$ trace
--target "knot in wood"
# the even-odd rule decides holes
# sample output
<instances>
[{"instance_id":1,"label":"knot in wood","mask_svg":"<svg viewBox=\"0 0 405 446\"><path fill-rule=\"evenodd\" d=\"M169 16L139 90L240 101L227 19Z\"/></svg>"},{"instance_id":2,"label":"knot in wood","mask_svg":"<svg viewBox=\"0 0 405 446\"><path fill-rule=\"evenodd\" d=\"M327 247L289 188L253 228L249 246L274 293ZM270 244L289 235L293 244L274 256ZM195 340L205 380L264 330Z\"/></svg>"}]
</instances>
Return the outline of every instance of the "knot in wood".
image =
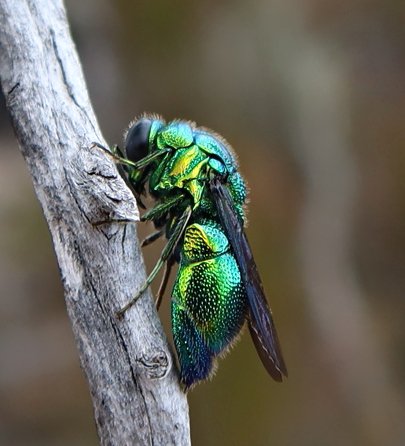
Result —
<instances>
[{"instance_id":1,"label":"knot in wood","mask_svg":"<svg viewBox=\"0 0 405 446\"><path fill-rule=\"evenodd\" d=\"M163 350L159 350L154 352L150 355L145 354L138 358L138 362L140 366L143 370L146 376L150 379L162 379L167 375L170 370L172 363L171 358L167 352Z\"/></svg>"}]
</instances>

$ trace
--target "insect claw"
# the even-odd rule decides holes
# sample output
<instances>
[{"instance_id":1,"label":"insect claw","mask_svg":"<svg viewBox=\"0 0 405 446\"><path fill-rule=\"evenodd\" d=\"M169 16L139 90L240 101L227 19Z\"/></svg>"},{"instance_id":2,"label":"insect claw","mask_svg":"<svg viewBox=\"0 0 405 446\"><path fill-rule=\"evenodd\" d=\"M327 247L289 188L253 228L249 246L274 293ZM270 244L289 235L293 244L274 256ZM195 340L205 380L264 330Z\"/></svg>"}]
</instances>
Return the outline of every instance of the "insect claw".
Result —
<instances>
[{"instance_id":1,"label":"insect claw","mask_svg":"<svg viewBox=\"0 0 405 446\"><path fill-rule=\"evenodd\" d=\"M124 314L125 312L121 310L120 310L116 312L115 315L117 319L117 320L122 321L124 317Z\"/></svg>"}]
</instances>

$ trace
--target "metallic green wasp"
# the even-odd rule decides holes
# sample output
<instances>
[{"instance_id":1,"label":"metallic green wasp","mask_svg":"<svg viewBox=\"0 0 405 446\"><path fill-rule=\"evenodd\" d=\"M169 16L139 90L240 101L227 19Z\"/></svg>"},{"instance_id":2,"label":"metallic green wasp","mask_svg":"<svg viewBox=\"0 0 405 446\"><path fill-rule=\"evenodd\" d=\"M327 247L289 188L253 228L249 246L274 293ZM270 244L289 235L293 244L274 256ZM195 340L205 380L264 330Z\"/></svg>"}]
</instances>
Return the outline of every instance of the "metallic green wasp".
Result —
<instances>
[{"instance_id":1,"label":"metallic green wasp","mask_svg":"<svg viewBox=\"0 0 405 446\"><path fill-rule=\"evenodd\" d=\"M123 167L140 205L144 207L140 197L148 192L155 199L155 205L143 214L142 221L153 221L157 231L146 239L144 245L150 243L164 234L168 241L159 260L140 291L118 314L121 318L151 283L161 268L166 266L157 301L158 308L164 292L172 266L178 262L178 271L171 297L172 326L174 341L180 365L181 380L187 388L209 377L214 369L216 357L227 350L236 339L246 320L256 349L267 371L278 382L287 374L272 316L266 300L261 282L244 229L245 216L244 209L247 193L245 183L237 168L237 162L230 147L223 138L209 130L184 121L174 121L167 123L157 116L144 116L131 125L125 137L125 155L117 149L113 156Z\"/></svg>"}]
</instances>

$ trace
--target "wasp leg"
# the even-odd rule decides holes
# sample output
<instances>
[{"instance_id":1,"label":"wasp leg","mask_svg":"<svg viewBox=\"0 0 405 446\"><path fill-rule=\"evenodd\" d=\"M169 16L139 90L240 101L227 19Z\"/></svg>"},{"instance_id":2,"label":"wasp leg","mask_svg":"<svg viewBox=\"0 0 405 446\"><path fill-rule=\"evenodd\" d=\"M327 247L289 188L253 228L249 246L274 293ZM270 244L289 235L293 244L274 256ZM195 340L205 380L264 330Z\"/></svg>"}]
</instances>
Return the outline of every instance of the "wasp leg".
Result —
<instances>
[{"instance_id":1,"label":"wasp leg","mask_svg":"<svg viewBox=\"0 0 405 446\"><path fill-rule=\"evenodd\" d=\"M160 270L164 264L169 258L176 246L184 232L190 218L192 210L191 211L191 206L188 206L178 221L176 225L173 229L172 234L162 252L160 257L152 271L149 275L144 284L135 296L121 309L116 313L118 319L121 319L127 310L133 306L142 294L143 294L153 281Z\"/></svg>"},{"instance_id":2,"label":"wasp leg","mask_svg":"<svg viewBox=\"0 0 405 446\"><path fill-rule=\"evenodd\" d=\"M163 295L166 289L167 285L170 275L173 264L174 265L175 261L173 257L174 256L170 256L167 261L165 267L164 274L158 291L157 296L155 303L155 306L158 311L159 309L162 301Z\"/></svg>"},{"instance_id":3,"label":"wasp leg","mask_svg":"<svg viewBox=\"0 0 405 446\"><path fill-rule=\"evenodd\" d=\"M145 247L151 244L162 236L164 232L162 228L161 230L159 230L150 234L143 239L141 243L141 247Z\"/></svg>"},{"instance_id":4,"label":"wasp leg","mask_svg":"<svg viewBox=\"0 0 405 446\"><path fill-rule=\"evenodd\" d=\"M149 164L157 158L158 158L170 151L170 148L160 150L153 152L137 162L130 161L130 160L122 156L120 156L121 152L118 147L119 146L114 146L113 151L111 151L97 142L93 142L90 148L96 147L100 149L116 161L121 164L127 165L135 169L141 169Z\"/></svg>"},{"instance_id":5,"label":"wasp leg","mask_svg":"<svg viewBox=\"0 0 405 446\"><path fill-rule=\"evenodd\" d=\"M141 221L147 221L154 220L158 219L167 213L171 209L176 206L181 202L184 201L185 197L183 194L178 194L165 200L164 202L158 204L148 211L144 213L142 217L141 216Z\"/></svg>"}]
</instances>

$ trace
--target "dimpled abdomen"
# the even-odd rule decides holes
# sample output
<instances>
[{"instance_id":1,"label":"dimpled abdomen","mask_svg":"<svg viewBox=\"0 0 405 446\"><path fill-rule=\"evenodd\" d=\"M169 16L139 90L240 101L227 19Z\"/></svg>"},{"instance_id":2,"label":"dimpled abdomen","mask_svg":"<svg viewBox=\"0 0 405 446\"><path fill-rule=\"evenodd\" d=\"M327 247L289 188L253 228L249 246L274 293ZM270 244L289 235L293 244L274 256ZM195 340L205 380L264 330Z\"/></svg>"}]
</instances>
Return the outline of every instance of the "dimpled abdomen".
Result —
<instances>
[{"instance_id":1,"label":"dimpled abdomen","mask_svg":"<svg viewBox=\"0 0 405 446\"><path fill-rule=\"evenodd\" d=\"M199 380L208 378L212 370L214 358L228 347L240 331L246 316L246 302L245 291L242 284L238 266L230 250L226 238L215 221L205 221L204 224L193 224L186 230L181 260L172 298L172 320L174 340L180 363L182 380L187 387ZM193 250L192 245L199 248ZM201 258L196 254L201 252Z\"/></svg>"}]
</instances>

